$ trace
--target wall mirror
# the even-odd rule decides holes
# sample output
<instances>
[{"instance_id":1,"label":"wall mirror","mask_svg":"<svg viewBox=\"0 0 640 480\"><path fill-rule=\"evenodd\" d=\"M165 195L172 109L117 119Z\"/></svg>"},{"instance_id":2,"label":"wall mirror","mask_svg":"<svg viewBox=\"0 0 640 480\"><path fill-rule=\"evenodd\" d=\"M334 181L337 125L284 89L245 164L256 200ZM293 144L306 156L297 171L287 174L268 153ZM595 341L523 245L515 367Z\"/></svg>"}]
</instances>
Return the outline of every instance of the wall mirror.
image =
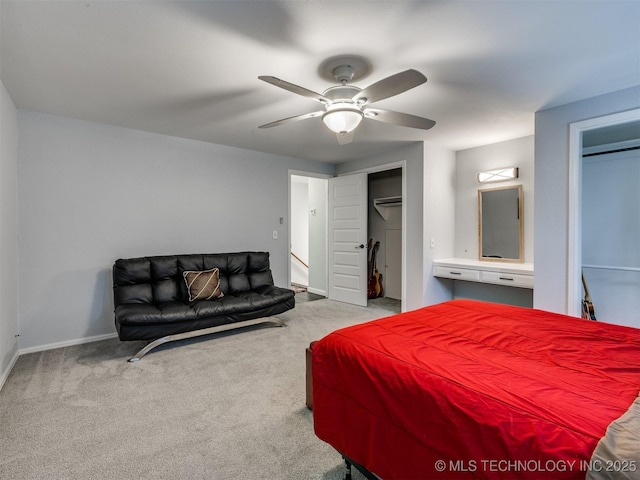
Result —
<instances>
[{"instance_id":1,"label":"wall mirror","mask_svg":"<svg viewBox=\"0 0 640 480\"><path fill-rule=\"evenodd\" d=\"M523 249L523 192L522 185L478 190L479 226L479 259L485 261L518 262L524 262Z\"/></svg>"}]
</instances>

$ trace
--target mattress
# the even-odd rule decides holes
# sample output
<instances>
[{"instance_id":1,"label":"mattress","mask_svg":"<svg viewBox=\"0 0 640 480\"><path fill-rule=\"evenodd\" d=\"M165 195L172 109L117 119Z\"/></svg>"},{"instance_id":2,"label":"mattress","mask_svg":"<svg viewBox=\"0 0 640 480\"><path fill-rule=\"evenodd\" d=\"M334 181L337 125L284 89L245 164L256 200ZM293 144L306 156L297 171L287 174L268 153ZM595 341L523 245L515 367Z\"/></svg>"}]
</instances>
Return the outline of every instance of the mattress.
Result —
<instances>
[{"instance_id":1,"label":"mattress","mask_svg":"<svg viewBox=\"0 0 640 480\"><path fill-rule=\"evenodd\" d=\"M605 435L608 426L628 412L640 392L640 330L531 309L466 300L455 300L332 332L314 345L312 368L315 435L383 479L505 478L584 479L588 471L607 468L607 459L600 456L594 466L593 451ZM610 467L638 479L640 466L631 445L631 456Z\"/></svg>"}]
</instances>

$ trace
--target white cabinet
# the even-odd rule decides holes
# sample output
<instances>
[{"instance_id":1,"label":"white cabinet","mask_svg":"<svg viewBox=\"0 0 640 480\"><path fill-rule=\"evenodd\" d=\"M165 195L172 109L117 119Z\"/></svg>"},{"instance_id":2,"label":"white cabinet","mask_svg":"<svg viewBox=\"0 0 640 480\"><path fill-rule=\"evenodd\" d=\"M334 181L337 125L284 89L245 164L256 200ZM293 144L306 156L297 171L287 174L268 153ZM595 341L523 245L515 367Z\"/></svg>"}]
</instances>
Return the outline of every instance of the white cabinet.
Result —
<instances>
[{"instance_id":1,"label":"white cabinet","mask_svg":"<svg viewBox=\"0 0 640 480\"><path fill-rule=\"evenodd\" d=\"M515 263L483 262L478 260L458 258L450 258L446 259L433 260L433 274L437 277L454 279L516 287L533 289L534 281L534 277L533 264L527 263Z\"/></svg>"},{"instance_id":2,"label":"white cabinet","mask_svg":"<svg viewBox=\"0 0 640 480\"><path fill-rule=\"evenodd\" d=\"M456 266L436 265L434 261L434 275L438 277L450 278L462 280L475 281L480 282L480 271L466 268L460 268Z\"/></svg>"}]
</instances>

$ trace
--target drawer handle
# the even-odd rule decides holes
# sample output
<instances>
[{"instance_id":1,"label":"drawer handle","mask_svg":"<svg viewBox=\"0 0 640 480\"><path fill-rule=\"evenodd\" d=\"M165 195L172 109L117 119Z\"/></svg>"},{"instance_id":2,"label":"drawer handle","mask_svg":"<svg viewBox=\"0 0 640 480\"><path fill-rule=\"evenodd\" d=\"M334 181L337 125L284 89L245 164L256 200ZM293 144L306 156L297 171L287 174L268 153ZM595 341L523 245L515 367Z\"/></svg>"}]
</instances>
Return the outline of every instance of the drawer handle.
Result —
<instances>
[{"instance_id":1,"label":"drawer handle","mask_svg":"<svg viewBox=\"0 0 640 480\"><path fill-rule=\"evenodd\" d=\"M513 278L505 277L499 277L500 280L513 281L515 280Z\"/></svg>"},{"instance_id":2,"label":"drawer handle","mask_svg":"<svg viewBox=\"0 0 640 480\"><path fill-rule=\"evenodd\" d=\"M450 271L449 273L452 275L463 275L461 274L463 273L459 272Z\"/></svg>"}]
</instances>

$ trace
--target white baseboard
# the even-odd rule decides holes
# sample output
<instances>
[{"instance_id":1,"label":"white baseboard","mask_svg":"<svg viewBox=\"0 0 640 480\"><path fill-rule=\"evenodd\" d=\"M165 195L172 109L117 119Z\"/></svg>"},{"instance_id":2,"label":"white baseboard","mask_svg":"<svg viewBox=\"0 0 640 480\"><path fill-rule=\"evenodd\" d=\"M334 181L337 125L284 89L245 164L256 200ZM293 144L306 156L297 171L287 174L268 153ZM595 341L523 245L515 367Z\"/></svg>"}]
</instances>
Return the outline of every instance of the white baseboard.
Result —
<instances>
[{"instance_id":1,"label":"white baseboard","mask_svg":"<svg viewBox=\"0 0 640 480\"><path fill-rule=\"evenodd\" d=\"M117 337L117 333L112 333L110 334L106 334L89 337L87 337L71 340L54 343L21 349L18 351L19 355L21 355L49 350L88 343L105 340Z\"/></svg>"},{"instance_id":2,"label":"white baseboard","mask_svg":"<svg viewBox=\"0 0 640 480\"><path fill-rule=\"evenodd\" d=\"M307 290L310 294L311 293L327 297L326 291L308 287Z\"/></svg>"},{"instance_id":3,"label":"white baseboard","mask_svg":"<svg viewBox=\"0 0 640 480\"><path fill-rule=\"evenodd\" d=\"M9 364L4 372L1 372L0 379L0 390L2 389L9 375L16 363L19 356L19 352L17 351L16 351L13 357L9 363Z\"/></svg>"},{"instance_id":4,"label":"white baseboard","mask_svg":"<svg viewBox=\"0 0 640 480\"><path fill-rule=\"evenodd\" d=\"M88 343L115 338L117 337L117 333L113 333L109 334L106 334L60 342L17 350L5 371L0 373L0 390L2 389L9 375L16 363L19 356L26 354L33 353L60 348Z\"/></svg>"}]
</instances>

